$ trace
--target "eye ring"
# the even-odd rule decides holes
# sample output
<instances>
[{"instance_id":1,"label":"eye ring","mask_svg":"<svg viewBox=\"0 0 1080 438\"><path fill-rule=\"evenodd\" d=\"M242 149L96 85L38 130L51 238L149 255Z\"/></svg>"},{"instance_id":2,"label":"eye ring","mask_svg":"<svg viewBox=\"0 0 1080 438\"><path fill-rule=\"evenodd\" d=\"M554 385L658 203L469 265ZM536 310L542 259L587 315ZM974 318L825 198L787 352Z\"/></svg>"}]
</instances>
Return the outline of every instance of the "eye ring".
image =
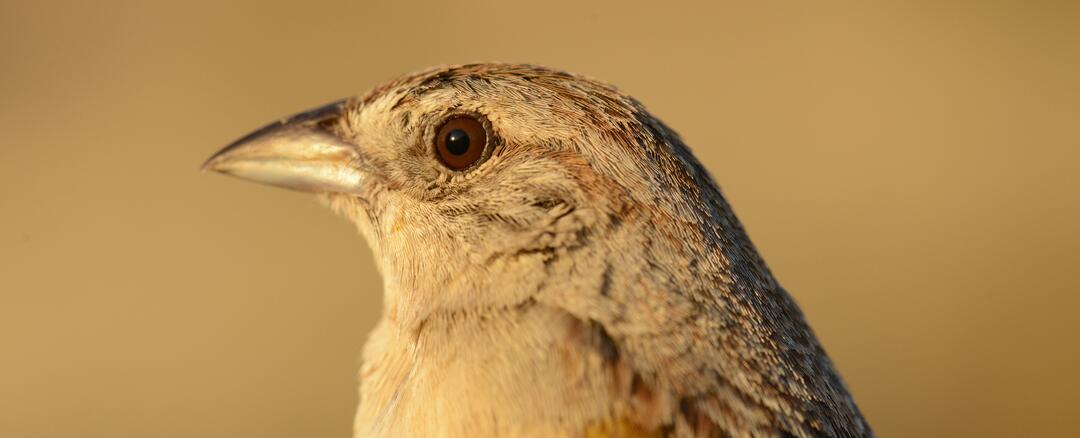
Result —
<instances>
[{"instance_id":1,"label":"eye ring","mask_svg":"<svg viewBox=\"0 0 1080 438\"><path fill-rule=\"evenodd\" d=\"M462 171L475 166L486 158L489 139L486 123L477 117L470 115L455 115L446 119L436 132L434 141L436 155L442 164L451 170Z\"/></svg>"}]
</instances>

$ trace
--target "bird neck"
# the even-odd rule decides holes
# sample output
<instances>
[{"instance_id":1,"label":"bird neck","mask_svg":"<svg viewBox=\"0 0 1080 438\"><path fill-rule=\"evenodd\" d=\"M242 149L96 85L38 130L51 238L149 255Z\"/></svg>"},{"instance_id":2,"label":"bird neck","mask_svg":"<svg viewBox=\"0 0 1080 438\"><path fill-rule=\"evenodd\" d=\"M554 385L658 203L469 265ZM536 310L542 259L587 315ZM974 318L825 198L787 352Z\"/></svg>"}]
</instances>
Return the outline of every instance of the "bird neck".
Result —
<instances>
[{"instance_id":1,"label":"bird neck","mask_svg":"<svg viewBox=\"0 0 1080 438\"><path fill-rule=\"evenodd\" d=\"M570 436L607 418L614 398L604 367L604 356L591 343L594 336L591 326L562 310L536 301L529 301L516 306L431 313L417 328L404 328L386 319L375 330L365 349L361 402L356 417L356 436L440 436L451 430L463 436Z\"/></svg>"}]
</instances>

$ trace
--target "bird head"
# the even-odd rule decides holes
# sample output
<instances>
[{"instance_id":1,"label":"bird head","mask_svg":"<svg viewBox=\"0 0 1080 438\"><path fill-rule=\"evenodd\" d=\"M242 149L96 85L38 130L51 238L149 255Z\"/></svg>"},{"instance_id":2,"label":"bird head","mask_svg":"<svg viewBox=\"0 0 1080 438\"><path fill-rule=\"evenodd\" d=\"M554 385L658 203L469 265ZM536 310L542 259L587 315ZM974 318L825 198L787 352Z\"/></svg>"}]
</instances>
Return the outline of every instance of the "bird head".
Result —
<instances>
[{"instance_id":1,"label":"bird head","mask_svg":"<svg viewBox=\"0 0 1080 438\"><path fill-rule=\"evenodd\" d=\"M713 187L699 164L670 130L648 114L637 101L598 81L541 67L501 64L476 64L438 68L406 76L377 87L362 97L343 100L274 123L231 144L208 160L203 168L262 183L320 194L333 208L355 222L373 250L383 278L388 318L406 324L417 322L430 312L521 304L561 277L586 277L590 261L602 254L636 249L616 246L610 236L635 226L647 226L676 246L697 229L696 242L704 238L703 218L726 208L702 200L702 191ZM672 223L695 224L689 229Z\"/></svg>"}]
</instances>

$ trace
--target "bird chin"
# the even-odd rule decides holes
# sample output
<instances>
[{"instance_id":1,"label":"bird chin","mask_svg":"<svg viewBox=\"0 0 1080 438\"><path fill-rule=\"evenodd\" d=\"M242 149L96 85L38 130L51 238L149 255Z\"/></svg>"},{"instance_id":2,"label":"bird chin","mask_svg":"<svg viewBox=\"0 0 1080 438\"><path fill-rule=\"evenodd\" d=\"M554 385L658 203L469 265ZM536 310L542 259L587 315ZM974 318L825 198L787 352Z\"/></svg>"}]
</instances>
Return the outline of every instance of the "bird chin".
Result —
<instances>
[{"instance_id":1,"label":"bird chin","mask_svg":"<svg viewBox=\"0 0 1080 438\"><path fill-rule=\"evenodd\" d=\"M372 203L365 197L357 194L334 193L317 193L318 200L337 214L346 218L355 225L373 250L378 254L378 242L376 213L372 207Z\"/></svg>"}]
</instances>

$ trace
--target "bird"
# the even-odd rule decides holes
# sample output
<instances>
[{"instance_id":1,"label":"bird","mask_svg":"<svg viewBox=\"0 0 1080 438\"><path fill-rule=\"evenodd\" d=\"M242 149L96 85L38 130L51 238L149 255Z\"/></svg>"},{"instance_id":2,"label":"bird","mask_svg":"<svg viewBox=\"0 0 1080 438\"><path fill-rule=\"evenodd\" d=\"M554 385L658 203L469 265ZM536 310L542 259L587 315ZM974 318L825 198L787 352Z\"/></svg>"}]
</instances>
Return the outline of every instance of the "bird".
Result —
<instances>
[{"instance_id":1,"label":"bird","mask_svg":"<svg viewBox=\"0 0 1080 438\"><path fill-rule=\"evenodd\" d=\"M356 225L371 249L383 284L383 314L363 348L358 406L353 427L355 437L873 437L873 432L790 294L776 281L710 174L674 130L649 113L643 104L608 83L585 76L528 64L478 63L434 67L395 78L364 93L278 120L226 146L204 163L203 169L311 194Z\"/></svg>"}]
</instances>

